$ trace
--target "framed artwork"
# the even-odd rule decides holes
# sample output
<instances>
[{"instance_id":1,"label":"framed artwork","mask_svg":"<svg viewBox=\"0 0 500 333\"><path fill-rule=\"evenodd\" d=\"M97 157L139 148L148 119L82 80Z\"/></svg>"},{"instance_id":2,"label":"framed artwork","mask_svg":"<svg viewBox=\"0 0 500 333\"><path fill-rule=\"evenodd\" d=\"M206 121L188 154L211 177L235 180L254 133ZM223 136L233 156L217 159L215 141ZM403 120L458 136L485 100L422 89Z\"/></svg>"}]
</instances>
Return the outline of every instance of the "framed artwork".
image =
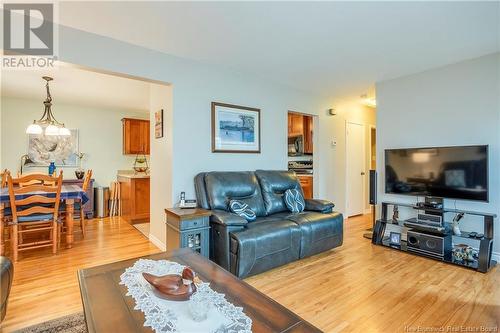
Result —
<instances>
[{"instance_id":1,"label":"framed artwork","mask_svg":"<svg viewBox=\"0 0 500 333\"><path fill-rule=\"evenodd\" d=\"M211 106L212 116L212 152L219 153L260 153L260 109L222 103L212 102Z\"/></svg>"},{"instance_id":2,"label":"framed artwork","mask_svg":"<svg viewBox=\"0 0 500 333\"><path fill-rule=\"evenodd\" d=\"M78 155L79 149L78 130L74 129L70 129L71 135L67 137L38 135L28 134L28 158L36 164L34 165L45 166L50 165L50 162L54 161L56 166L61 167L78 167Z\"/></svg>"},{"instance_id":3,"label":"framed artwork","mask_svg":"<svg viewBox=\"0 0 500 333\"><path fill-rule=\"evenodd\" d=\"M163 136L163 109L160 110L156 112L155 113L155 138L162 138Z\"/></svg>"}]
</instances>

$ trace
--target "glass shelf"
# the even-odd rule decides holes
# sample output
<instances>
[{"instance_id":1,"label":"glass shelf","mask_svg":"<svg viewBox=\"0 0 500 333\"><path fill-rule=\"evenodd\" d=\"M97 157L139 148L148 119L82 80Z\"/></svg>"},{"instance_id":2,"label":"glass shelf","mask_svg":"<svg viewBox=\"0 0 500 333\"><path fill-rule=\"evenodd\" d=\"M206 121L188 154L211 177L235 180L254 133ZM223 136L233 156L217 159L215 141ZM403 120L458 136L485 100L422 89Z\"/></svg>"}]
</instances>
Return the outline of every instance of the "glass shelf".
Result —
<instances>
[{"instance_id":1,"label":"glass shelf","mask_svg":"<svg viewBox=\"0 0 500 333\"><path fill-rule=\"evenodd\" d=\"M389 241L389 237L384 237L381 245L387 247L401 251L419 256L424 256L424 257L452 264L457 265L476 270L478 269L478 260L470 261L458 261L452 257L451 253L447 254L443 257L434 256L430 255L426 255L422 253L413 252L408 250L407 243L406 241L401 241L401 246L391 245Z\"/></svg>"}]
</instances>

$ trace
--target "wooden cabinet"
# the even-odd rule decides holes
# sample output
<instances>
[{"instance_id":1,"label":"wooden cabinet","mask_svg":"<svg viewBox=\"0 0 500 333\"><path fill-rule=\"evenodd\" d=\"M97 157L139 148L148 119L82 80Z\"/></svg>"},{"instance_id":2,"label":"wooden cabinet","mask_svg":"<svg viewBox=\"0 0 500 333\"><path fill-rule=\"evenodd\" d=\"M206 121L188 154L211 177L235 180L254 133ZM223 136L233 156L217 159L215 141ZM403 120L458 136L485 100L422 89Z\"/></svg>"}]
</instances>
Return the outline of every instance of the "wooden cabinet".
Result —
<instances>
[{"instance_id":1,"label":"wooden cabinet","mask_svg":"<svg viewBox=\"0 0 500 333\"><path fill-rule=\"evenodd\" d=\"M311 176L300 176L299 174L298 178L302 188L304 194L304 198L307 199L312 199L313 197L313 177Z\"/></svg>"},{"instance_id":2,"label":"wooden cabinet","mask_svg":"<svg viewBox=\"0 0 500 333\"><path fill-rule=\"evenodd\" d=\"M150 180L149 176L136 176L132 175L118 175L117 179L120 184L120 196L122 211L122 216L129 224L149 222L150 214Z\"/></svg>"},{"instance_id":3,"label":"wooden cabinet","mask_svg":"<svg viewBox=\"0 0 500 333\"><path fill-rule=\"evenodd\" d=\"M288 136L296 136L303 135L303 116L298 114L290 114L289 112L288 117Z\"/></svg>"},{"instance_id":4,"label":"wooden cabinet","mask_svg":"<svg viewBox=\"0 0 500 333\"><path fill-rule=\"evenodd\" d=\"M304 149L303 153L308 154L313 154L313 117L311 116L296 114L292 113L288 113L288 137L303 136L303 141Z\"/></svg>"},{"instance_id":5,"label":"wooden cabinet","mask_svg":"<svg viewBox=\"0 0 500 333\"><path fill-rule=\"evenodd\" d=\"M169 208L170 209L165 209L167 221L166 220L167 228L167 251L179 248L189 248L208 258L209 256L209 231L210 227L209 218L212 211L197 208L193 209L189 209Z\"/></svg>"},{"instance_id":6,"label":"wooden cabinet","mask_svg":"<svg viewBox=\"0 0 500 333\"><path fill-rule=\"evenodd\" d=\"M307 154L312 154L313 152L313 117L311 116L304 116L303 122L304 144L304 153Z\"/></svg>"},{"instance_id":7,"label":"wooden cabinet","mask_svg":"<svg viewBox=\"0 0 500 333\"><path fill-rule=\"evenodd\" d=\"M141 154L150 155L150 121L142 119L122 118L123 136L123 154Z\"/></svg>"}]
</instances>

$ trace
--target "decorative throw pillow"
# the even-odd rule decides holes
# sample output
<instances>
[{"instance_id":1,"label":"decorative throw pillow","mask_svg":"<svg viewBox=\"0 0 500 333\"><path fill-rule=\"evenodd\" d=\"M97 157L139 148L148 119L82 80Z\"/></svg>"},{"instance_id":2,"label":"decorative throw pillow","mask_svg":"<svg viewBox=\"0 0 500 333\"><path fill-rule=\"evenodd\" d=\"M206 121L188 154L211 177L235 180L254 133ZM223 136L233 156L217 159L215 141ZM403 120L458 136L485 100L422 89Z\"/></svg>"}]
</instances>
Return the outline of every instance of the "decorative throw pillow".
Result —
<instances>
[{"instance_id":1,"label":"decorative throw pillow","mask_svg":"<svg viewBox=\"0 0 500 333\"><path fill-rule=\"evenodd\" d=\"M255 220L256 219L256 215L254 211L250 208L249 208L248 204L238 200L231 200L229 204L230 210L234 213L244 218L248 221L250 222Z\"/></svg>"},{"instance_id":2,"label":"decorative throw pillow","mask_svg":"<svg viewBox=\"0 0 500 333\"><path fill-rule=\"evenodd\" d=\"M302 194L300 190L294 189L289 189L285 191L284 196L285 203L289 210L293 213L298 213L304 211L305 207L305 202Z\"/></svg>"}]
</instances>

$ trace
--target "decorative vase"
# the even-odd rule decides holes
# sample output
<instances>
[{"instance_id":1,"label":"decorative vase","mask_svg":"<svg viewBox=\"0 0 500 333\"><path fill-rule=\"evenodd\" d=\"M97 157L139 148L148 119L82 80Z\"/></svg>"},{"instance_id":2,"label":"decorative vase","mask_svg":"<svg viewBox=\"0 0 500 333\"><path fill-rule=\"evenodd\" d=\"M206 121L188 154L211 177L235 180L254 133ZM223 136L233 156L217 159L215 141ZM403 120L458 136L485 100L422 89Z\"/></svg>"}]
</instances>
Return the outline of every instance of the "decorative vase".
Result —
<instances>
[{"instance_id":1,"label":"decorative vase","mask_svg":"<svg viewBox=\"0 0 500 333\"><path fill-rule=\"evenodd\" d=\"M461 234L461 230L460 230L458 222L453 222L452 228L454 235L456 235L460 236Z\"/></svg>"},{"instance_id":2,"label":"decorative vase","mask_svg":"<svg viewBox=\"0 0 500 333\"><path fill-rule=\"evenodd\" d=\"M48 169L48 174L50 175L54 175L56 170L56 167L54 162L50 162Z\"/></svg>"},{"instance_id":3,"label":"decorative vase","mask_svg":"<svg viewBox=\"0 0 500 333\"><path fill-rule=\"evenodd\" d=\"M76 171L75 169L75 175L78 180L79 178L79 180L84 178L85 174L85 170L80 168L79 167Z\"/></svg>"}]
</instances>

